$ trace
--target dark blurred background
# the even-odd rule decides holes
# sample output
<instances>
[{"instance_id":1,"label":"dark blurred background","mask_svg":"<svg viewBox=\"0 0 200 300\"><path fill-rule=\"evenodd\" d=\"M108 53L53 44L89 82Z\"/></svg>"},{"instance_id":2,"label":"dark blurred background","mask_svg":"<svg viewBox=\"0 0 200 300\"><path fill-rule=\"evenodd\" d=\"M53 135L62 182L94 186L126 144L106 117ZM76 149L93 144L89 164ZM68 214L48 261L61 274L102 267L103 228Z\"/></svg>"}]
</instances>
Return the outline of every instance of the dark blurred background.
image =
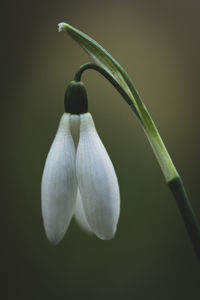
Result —
<instances>
[{"instance_id":1,"label":"dark blurred background","mask_svg":"<svg viewBox=\"0 0 200 300\"><path fill-rule=\"evenodd\" d=\"M56 247L50 245L46 239L41 216L40 201L40 185L45 159L55 134L63 109L63 97L67 85L72 79L79 66L90 60L81 48L65 34L57 32L57 23L64 21L89 34L106 48L128 72L155 121L176 166L183 179L194 208L200 220L199 173L199 136L200 91L199 86L200 54L200 2L196 0L180 0L84 1L2 1L1 8L2 15L1 52L1 96L1 185L1 282L0 299L73 299L104 300L133 299L141 300L150 299L193 299L200 299L200 275L199 266L175 202L166 185L159 167L145 136L128 107L109 83L94 71L87 71L83 78L88 90L90 111L93 116L98 131L114 164L120 185L121 195L121 213L117 234L112 241L104 241L85 235L73 221L63 241Z\"/></svg>"}]
</instances>

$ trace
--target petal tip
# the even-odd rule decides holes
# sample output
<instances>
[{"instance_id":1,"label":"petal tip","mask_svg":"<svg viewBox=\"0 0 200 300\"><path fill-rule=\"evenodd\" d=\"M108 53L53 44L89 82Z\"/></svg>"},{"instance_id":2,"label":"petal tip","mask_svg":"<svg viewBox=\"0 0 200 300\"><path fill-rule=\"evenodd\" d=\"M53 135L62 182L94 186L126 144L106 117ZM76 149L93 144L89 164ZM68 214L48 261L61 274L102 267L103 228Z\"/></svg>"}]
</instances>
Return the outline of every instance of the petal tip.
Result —
<instances>
[{"instance_id":1,"label":"petal tip","mask_svg":"<svg viewBox=\"0 0 200 300\"><path fill-rule=\"evenodd\" d=\"M47 237L47 238L49 242L52 246L56 246L61 242L62 238L61 239L59 238L53 238Z\"/></svg>"},{"instance_id":2,"label":"petal tip","mask_svg":"<svg viewBox=\"0 0 200 300\"><path fill-rule=\"evenodd\" d=\"M64 232L54 232L56 231L49 228L44 224L45 231L47 239L49 242L51 244L55 246L59 244L62 240L63 239L65 234L67 230Z\"/></svg>"},{"instance_id":3,"label":"petal tip","mask_svg":"<svg viewBox=\"0 0 200 300\"><path fill-rule=\"evenodd\" d=\"M98 231L98 233L96 230L95 234L99 239L104 240L110 240L114 238L117 230L117 225L113 228L107 228L107 230L105 230L102 232Z\"/></svg>"},{"instance_id":4,"label":"petal tip","mask_svg":"<svg viewBox=\"0 0 200 300\"><path fill-rule=\"evenodd\" d=\"M102 240L106 240L104 241L109 240L110 240L114 239L115 235L116 232L110 234L106 234L100 235L102 234L96 234L96 236Z\"/></svg>"}]
</instances>

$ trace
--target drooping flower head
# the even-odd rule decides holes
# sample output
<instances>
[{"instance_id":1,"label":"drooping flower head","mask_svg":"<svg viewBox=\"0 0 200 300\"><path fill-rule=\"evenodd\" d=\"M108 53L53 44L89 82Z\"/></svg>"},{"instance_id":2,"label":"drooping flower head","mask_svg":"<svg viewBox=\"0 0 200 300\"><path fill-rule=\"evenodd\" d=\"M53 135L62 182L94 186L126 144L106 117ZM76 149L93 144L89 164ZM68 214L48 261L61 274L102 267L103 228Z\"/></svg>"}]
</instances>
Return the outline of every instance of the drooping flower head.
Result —
<instances>
[{"instance_id":1,"label":"drooping flower head","mask_svg":"<svg viewBox=\"0 0 200 300\"><path fill-rule=\"evenodd\" d=\"M54 140L46 160L42 180L42 213L46 235L50 242L57 244L63 237L67 230L73 215L82 228L86 231L93 233L98 237L102 239L111 239L115 234L120 211L120 199L118 183L114 168L105 148L97 132L91 115L88 111L87 93L83 83L72 81L68 87L65 96L65 112L61 118L59 126Z\"/></svg>"}]
</instances>

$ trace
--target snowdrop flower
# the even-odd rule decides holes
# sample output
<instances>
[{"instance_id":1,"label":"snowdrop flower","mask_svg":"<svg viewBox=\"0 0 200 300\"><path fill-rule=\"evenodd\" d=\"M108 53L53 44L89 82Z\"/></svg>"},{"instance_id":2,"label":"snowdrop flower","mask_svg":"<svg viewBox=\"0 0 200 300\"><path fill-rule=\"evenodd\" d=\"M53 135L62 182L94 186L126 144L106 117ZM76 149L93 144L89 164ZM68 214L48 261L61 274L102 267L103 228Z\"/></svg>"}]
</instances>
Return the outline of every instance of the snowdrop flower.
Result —
<instances>
[{"instance_id":1,"label":"snowdrop flower","mask_svg":"<svg viewBox=\"0 0 200 300\"><path fill-rule=\"evenodd\" d=\"M48 240L55 244L60 242L67 230L73 215L82 228L86 231L94 234L101 239L111 239L115 234L120 211L120 198L117 178L111 161L97 133L92 117L87 108L87 95L84 85L80 82L72 81L67 89L65 97L65 112L61 118L58 130L46 160L42 180L42 212L45 230Z\"/></svg>"}]
</instances>

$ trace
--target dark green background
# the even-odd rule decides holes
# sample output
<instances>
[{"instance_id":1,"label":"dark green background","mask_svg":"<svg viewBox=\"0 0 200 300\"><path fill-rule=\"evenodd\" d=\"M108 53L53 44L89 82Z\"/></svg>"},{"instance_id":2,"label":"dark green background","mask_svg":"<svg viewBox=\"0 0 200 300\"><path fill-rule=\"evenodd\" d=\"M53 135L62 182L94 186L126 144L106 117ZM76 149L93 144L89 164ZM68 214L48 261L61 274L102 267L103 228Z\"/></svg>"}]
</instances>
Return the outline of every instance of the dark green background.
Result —
<instances>
[{"instance_id":1,"label":"dark green background","mask_svg":"<svg viewBox=\"0 0 200 300\"><path fill-rule=\"evenodd\" d=\"M1 226L1 299L40 299L57 300L68 299L108 300L116 299L139 300L154 299L171 300L188 299L195 300L200 298L200 272L198 263L174 200L167 188L157 162L143 133L128 107L109 83L93 71L86 72L83 78L88 90L90 111L93 116L98 131L111 157L119 179L121 194L121 214L117 234L112 241L102 241L94 237L90 237L81 232L73 220L63 241L55 248L46 241L42 222L40 206L40 184L45 159L54 136L63 110L63 96L67 85L72 79L79 66L89 60L81 48L65 34L57 32L57 24L63 21L71 24L96 39L117 59L128 72L154 119L178 170L182 176L193 206L200 220L199 177L199 159L200 67L200 16L200 2L195 0L141 1L39 1L8 1L2 4L1 49L2 54L1 103Z\"/></svg>"}]
</instances>

